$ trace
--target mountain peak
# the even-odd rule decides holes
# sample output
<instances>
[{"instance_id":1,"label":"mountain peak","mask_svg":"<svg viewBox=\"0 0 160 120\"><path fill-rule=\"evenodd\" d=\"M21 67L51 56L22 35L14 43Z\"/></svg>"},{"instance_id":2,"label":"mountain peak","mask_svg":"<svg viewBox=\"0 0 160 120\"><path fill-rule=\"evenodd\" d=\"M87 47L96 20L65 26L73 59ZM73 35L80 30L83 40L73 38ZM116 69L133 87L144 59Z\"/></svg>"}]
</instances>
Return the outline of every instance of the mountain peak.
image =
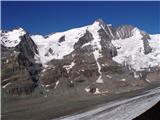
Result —
<instances>
[{"instance_id":1,"label":"mountain peak","mask_svg":"<svg viewBox=\"0 0 160 120\"><path fill-rule=\"evenodd\" d=\"M22 87L33 89L38 85L49 86L52 87L46 87L46 91L51 88L58 89L62 89L61 84L67 87L68 83L70 83L76 87L78 87L74 85L77 85L79 80L84 80L79 84L84 84L82 91L87 87L89 82L89 87L92 87L94 85L99 86L99 82L110 86L110 79L114 85L116 80L118 84L122 84L118 81L123 79L123 82L137 78L141 76L140 72L147 70L147 72L159 66L159 61L160 55L158 54L160 49L159 46L159 37L151 37L148 41L149 35L141 31L141 30L131 25L124 25L115 29L111 24L105 24L102 19L98 19L92 24L84 27L71 29L70 30L49 35L48 37L44 37L40 35L35 35L31 36L25 32L23 28L17 28L10 31L1 31L1 42L4 52L2 58L5 59L1 62L7 67L5 74L3 76L3 83L8 86L3 86L3 88L6 88L12 91L12 84L10 87L10 82L18 86L13 87L14 92L16 88L17 93L13 92L10 94L23 94ZM16 78L17 78L17 73L21 75L15 81L8 71L12 71ZM29 71L22 76L22 70ZM100 86L100 90L106 91L104 90L106 89ZM6 83L6 79L9 79L9 85ZM16 64L15 70L11 67ZM112 78L115 74L120 76ZM134 76L131 76L130 72L133 73ZM68 81L63 84L63 80ZM41 80L40 85L38 81L38 80ZM21 79L24 83L22 85ZM109 77L105 76L109 74ZM14 56L15 60L12 59ZM33 85L31 88L30 84ZM87 81L87 86L85 86ZM19 67L21 69L17 69Z\"/></svg>"},{"instance_id":2,"label":"mountain peak","mask_svg":"<svg viewBox=\"0 0 160 120\"><path fill-rule=\"evenodd\" d=\"M104 26L108 25L100 18L101 19L98 19L94 22L98 22L100 26L106 27Z\"/></svg>"},{"instance_id":3,"label":"mountain peak","mask_svg":"<svg viewBox=\"0 0 160 120\"><path fill-rule=\"evenodd\" d=\"M14 29L10 31L1 31L1 44L6 47L14 47L18 45L21 40L20 37L26 34L26 32L23 28L19 27L19 28Z\"/></svg>"},{"instance_id":4,"label":"mountain peak","mask_svg":"<svg viewBox=\"0 0 160 120\"><path fill-rule=\"evenodd\" d=\"M98 22L104 24L105 22L100 18L98 19L94 22Z\"/></svg>"}]
</instances>

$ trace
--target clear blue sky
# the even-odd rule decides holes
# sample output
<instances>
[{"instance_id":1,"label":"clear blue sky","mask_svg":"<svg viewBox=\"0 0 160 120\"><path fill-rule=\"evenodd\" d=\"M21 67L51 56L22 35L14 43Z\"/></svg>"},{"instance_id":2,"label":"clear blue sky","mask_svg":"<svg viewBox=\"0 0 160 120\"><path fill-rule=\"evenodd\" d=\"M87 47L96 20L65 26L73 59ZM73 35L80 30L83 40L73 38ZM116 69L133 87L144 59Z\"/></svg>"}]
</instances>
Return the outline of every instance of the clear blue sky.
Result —
<instances>
[{"instance_id":1,"label":"clear blue sky","mask_svg":"<svg viewBox=\"0 0 160 120\"><path fill-rule=\"evenodd\" d=\"M22 27L28 31L32 34L40 34L45 35L49 34L53 32L63 31L72 28L88 25L93 23L96 19L101 18L107 23L111 23L114 27L124 24L131 24L138 27L143 30L147 31L149 33L160 33L160 2L37 2L29 1L27 2L2 2L2 29L8 30L12 29L16 27Z\"/></svg>"}]
</instances>

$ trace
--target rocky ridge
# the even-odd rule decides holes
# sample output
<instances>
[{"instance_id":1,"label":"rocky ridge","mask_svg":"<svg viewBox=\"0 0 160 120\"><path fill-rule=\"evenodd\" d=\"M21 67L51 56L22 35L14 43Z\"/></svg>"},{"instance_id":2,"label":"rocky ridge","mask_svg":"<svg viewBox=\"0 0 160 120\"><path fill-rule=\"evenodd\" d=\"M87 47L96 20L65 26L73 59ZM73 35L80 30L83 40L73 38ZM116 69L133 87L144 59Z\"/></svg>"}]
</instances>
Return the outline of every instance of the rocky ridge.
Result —
<instances>
[{"instance_id":1,"label":"rocky ridge","mask_svg":"<svg viewBox=\"0 0 160 120\"><path fill-rule=\"evenodd\" d=\"M91 25L79 28L72 29L64 32L60 32L52 34L46 37L39 35L30 35L21 28L10 31L1 31L2 68L2 88L6 89L9 94L14 95L28 94L32 93L37 86L44 92L46 93L50 91L64 91L57 94L60 94L66 91L71 91L76 89L76 92L84 95L89 94L106 94L110 92L123 92L136 89L146 84L159 80L160 76L160 36L158 35L150 35L134 26L129 25L125 25L115 28L110 24L106 24L100 18Z\"/></svg>"}]
</instances>

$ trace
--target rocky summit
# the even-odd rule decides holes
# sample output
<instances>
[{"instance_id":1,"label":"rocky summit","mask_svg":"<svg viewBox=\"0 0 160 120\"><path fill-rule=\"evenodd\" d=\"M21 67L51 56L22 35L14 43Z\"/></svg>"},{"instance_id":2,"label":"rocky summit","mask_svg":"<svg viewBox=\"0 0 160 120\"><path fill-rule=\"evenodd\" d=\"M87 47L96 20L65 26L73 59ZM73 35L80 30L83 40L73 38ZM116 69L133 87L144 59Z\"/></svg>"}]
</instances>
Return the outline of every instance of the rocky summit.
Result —
<instances>
[{"instance_id":1,"label":"rocky summit","mask_svg":"<svg viewBox=\"0 0 160 120\"><path fill-rule=\"evenodd\" d=\"M105 95L111 93L120 93L135 90L143 87L148 84L151 84L160 80L160 34L152 35L132 25L123 25L116 28L110 24L106 24L103 20L99 19L92 24L84 27L76 28L63 32L59 32L45 36L39 35L31 35L23 29L19 28L9 31L0 30L1 38L1 55L2 77L1 81L2 87L8 95L12 95L16 96L27 95L34 93L36 89L39 89L41 93L46 95L51 92L56 95L71 94L77 94L82 96L95 95Z\"/></svg>"}]
</instances>

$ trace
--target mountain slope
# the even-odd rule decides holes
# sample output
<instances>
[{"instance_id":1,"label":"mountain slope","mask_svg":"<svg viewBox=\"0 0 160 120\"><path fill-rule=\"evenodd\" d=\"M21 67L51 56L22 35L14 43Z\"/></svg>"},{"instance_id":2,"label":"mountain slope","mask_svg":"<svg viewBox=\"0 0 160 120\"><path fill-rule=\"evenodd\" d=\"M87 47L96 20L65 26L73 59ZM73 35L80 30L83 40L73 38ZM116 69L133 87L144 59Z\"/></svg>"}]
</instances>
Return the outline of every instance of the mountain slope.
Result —
<instances>
[{"instance_id":1,"label":"mountain slope","mask_svg":"<svg viewBox=\"0 0 160 120\"><path fill-rule=\"evenodd\" d=\"M39 73L41 69L41 64L37 63L36 62L34 57L38 54L37 47L35 43L32 40L27 32L26 32L21 28L14 29L16 30L6 32L2 31L1 32L1 53L2 51L1 58L2 74L2 78L1 85L2 83L2 88L6 88L7 93L12 94L19 95L24 94L28 94L32 93L37 84L39 77Z\"/></svg>"},{"instance_id":2,"label":"mountain slope","mask_svg":"<svg viewBox=\"0 0 160 120\"><path fill-rule=\"evenodd\" d=\"M160 65L160 56L159 52L160 46L160 36L155 39L153 35L148 39L146 44L145 42L147 41L141 38L144 37L139 33L134 33L135 35L131 37L125 39L121 39L113 41L112 42L117 49L118 47L118 55L112 59L115 60L117 62L121 64L127 64L133 69L137 71L142 71L149 68L155 67ZM147 44L148 46L150 46L145 48L145 45ZM145 50L149 48L151 50ZM150 51L151 52L146 52L146 51Z\"/></svg>"},{"instance_id":3,"label":"mountain slope","mask_svg":"<svg viewBox=\"0 0 160 120\"><path fill-rule=\"evenodd\" d=\"M46 93L50 91L66 91L71 90L72 93L76 87L77 88L77 92L83 95L90 94L90 93L97 94L107 94L108 92L112 93L121 92L137 89L143 86L147 83L150 83L159 80L160 74L160 35L150 35L134 26L129 25L125 25L115 28L110 24L105 24L102 19L98 19L92 24L84 27L72 29L64 32L59 32L49 35L45 37L40 35L33 35L31 36L21 28L10 31L1 31L1 43L3 51L2 52L2 58L4 58L2 64L2 69L6 69L9 65L8 60L12 61L11 55L15 56L16 54L15 61L17 62L17 66L22 65L26 71L34 86L38 85L41 90ZM2 80L3 85L6 89L15 84L21 87L22 85L18 82L24 84L23 80L17 79L18 80L13 80L10 75L5 75L8 77L3 77L4 75L2 73ZM11 76L20 75L20 70ZM16 66L11 66L9 70L14 67ZM65 92L61 93L65 95Z\"/></svg>"}]
</instances>

